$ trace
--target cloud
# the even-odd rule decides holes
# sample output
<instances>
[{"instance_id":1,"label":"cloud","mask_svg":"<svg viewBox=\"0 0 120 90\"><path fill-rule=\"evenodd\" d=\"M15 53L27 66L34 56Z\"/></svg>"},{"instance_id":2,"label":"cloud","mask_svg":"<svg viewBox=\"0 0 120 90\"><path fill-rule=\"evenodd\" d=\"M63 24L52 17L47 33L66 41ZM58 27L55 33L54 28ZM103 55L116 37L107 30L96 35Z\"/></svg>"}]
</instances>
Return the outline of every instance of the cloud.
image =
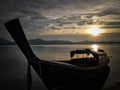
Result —
<instances>
[{"instance_id":1,"label":"cloud","mask_svg":"<svg viewBox=\"0 0 120 90\"><path fill-rule=\"evenodd\" d=\"M3 33L5 29L3 25L4 22L13 18L17 18L16 17L20 19L23 26L28 36L35 37L39 36L38 32L39 33L46 33L47 35L53 31L54 32L57 30L61 30L61 32L63 32L62 30L66 30L70 29L76 32L78 28L79 29L81 30L84 28L80 28L83 26L96 24L99 25L103 25L105 26L101 28L119 28L119 24L120 12L120 1L118 0L108 0L110 1L104 0L0 0L0 13L1 11L0 18L0 23L1 23L0 27ZM68 32L67 32L68 34L70 33Z\"/></svg>"},{"instance_id":2,"label":"cloud","mask_svg":"<svg viewBox=\"0 0 120 90\"><path fill-rule=\"evenodd\" d=\"M110 22L105 25L116 25L120 26L120 22L117 22L113 21L115 22Z\"/></svg>"},{"instance_id":3,"label":"cloud","mask_svg":"<svg viewBox=\"0 0 120 90\"><path fill-rule=\"evenodd\" d=\"M111 14L120 15L120 11L119 10L117 11L113 9L113 11L110 7L108 10L103 11L97 15L100 16L111 15Z\"/></svg>"},{"instance_id":4,"label":"cloud","mask_svg":"<svg viewBox=\"0 0 120 90\"><path fill-rule=\"evenodd\" d=\"M49 28L53 29L51 30L61 30L61 28L53 26Z\"/></svg>"},{"instance_id":5,"label":"cloud","mask_svg":"<svg viewBox=\"0 0 120 90\"><path fill-rule=\"evenodd\" d=\"M106 29L115 29L119 30L120 26L120 21L110 21L112 22L107 22L106 24L101 27L101 28Z\"/></svg>"}]
</instances>

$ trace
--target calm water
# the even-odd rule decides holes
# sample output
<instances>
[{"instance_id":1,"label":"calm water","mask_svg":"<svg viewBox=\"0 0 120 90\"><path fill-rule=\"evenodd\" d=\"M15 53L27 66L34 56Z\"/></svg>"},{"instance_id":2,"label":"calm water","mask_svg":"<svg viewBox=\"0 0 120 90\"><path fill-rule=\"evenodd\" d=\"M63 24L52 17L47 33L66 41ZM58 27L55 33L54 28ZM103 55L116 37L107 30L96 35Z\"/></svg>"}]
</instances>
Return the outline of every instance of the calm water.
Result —
<instances>
[{"instance_id":1,"label":"calm water","mask_svg":"<svg viewBox=\"0 0 120 90\"><path fill-rule=\"evenodd\" d=\"M12 45L10 46L0 46L0 90L26 90L26 76L27 64L26 59L17 46ZM71 50L78 49L86 48L90 48L94 45L43 45L33 45L35 46L31 46L36 55L42 59L53 60L69 60L70 58L69 53ZM111 69L108 78L104 87L108 87L115 84L116 82L120 82L120 49L120 45L96 45L100 48L103 49L107 52L109 56L113 56L109 65ZM46 88L44 84L43 84L41 80L36 74L34 71L35 70L32 70L33 82L32 86L32 90L46 90Z\"/></svg>"}]
</instances>

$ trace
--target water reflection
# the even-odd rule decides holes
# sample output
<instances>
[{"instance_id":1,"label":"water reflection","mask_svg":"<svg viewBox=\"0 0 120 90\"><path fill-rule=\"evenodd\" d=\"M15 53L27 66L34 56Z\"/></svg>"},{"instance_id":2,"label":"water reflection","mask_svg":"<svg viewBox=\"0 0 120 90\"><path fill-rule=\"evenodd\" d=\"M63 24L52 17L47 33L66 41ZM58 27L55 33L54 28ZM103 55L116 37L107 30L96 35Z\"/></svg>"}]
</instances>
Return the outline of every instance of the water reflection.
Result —
<instances>
[{"instance_id":1,"label":"water reflection","mask_svg":"<svg viewBox=\"0 0 120 90\"><path fill-rule=\"evenodd\" d=\"M98 51L99 46L96 44L94 44L91 46L94 51Z\"/></svg>"}]
</instances>

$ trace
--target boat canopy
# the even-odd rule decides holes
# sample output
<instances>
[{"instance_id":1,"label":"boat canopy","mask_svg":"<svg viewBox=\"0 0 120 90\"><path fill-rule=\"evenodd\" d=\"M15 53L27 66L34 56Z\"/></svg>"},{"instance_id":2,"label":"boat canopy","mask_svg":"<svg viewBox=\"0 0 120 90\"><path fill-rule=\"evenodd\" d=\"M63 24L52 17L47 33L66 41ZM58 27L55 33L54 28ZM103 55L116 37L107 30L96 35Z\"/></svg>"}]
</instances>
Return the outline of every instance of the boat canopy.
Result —
<instances>
[{"instance_id":1,"label":"boat canopy","mask_svg":"<svg viewBox=\"0 0 120 90\"><path fill-rule=\"evenodd\" d=\"M90 49L86 49L82 50L74 50L70 52L70 56L71 58L76 54L88 54L89 55L91 51Z\"/></svg>"},{"instance_id":2,"label":"boat canopy","mask_svg":"<svg viewBox=\"0 0 120 90\"><path fill-rule=\"evenodd\" d=\"M78 56L76 57L83 58L89 58L94 57L95 59L99 59L99 56L107 56L105 52L103 51L105 50L98 49L98 51L96 51L89 49L84 49L82 50L74 50L70 52L70 54L71 60L75 54L76 55Z\"/></svg>"}]
</instances>

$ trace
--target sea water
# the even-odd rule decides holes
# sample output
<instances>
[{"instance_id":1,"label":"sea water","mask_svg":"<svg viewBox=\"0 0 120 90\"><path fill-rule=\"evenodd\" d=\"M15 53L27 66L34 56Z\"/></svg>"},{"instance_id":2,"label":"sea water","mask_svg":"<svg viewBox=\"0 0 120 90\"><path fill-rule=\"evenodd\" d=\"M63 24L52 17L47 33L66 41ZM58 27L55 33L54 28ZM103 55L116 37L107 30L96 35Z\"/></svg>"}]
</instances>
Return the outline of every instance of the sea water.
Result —
<instances>
[{"instance_id":1,"label":"sea water","mask_svg":"<svg viewBox=\"0 0 120 90\"><path fill-rule=\"evenodd\" d=\"M120 46L119 44L92 44L86 45L88 44L83 44L81 45L31 45L31 47L34 52L40 59L51 60L56 60L54 61L61 60L70 60L70 54L69 54L71 50L81 49L88 48L92 48L93 46L97 46L97 47L102 49L106 51L109 56L112 56L110 63L109 62L110 71L109 75L104 86L104 87L108 87L112 86L116 84L116 82L120 82ZM20 50L16 45L1 45L0 48L0 90L26 90L27 88L27 61L25 57ZM47 88L42 81L38 76L32 68L32 90L47 90Z\"/></svg>"}]
</instances>

